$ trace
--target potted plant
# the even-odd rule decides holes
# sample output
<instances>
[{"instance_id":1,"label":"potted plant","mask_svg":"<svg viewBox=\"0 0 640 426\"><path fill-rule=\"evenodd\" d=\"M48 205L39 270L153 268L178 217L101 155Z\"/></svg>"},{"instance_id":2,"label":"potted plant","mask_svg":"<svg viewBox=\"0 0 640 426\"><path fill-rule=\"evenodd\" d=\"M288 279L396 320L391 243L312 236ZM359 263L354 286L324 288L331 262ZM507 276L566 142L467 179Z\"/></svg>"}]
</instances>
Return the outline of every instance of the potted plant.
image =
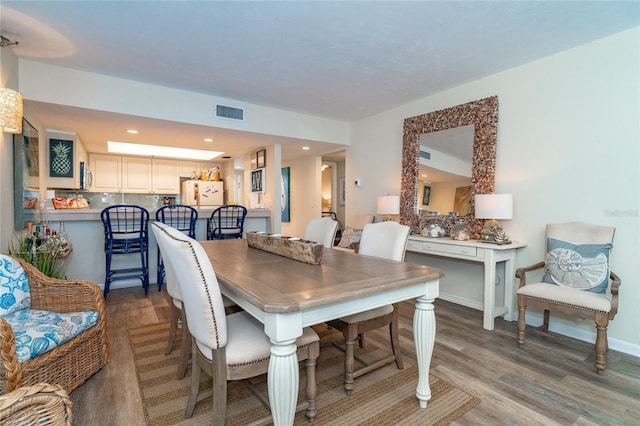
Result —
<instances>
[{"instance_id":1,"label":"potted plant","mask_svg":"<svg viewBox=\"0 0 640 426\"><path fill-rule=\"evenodd\" d=\"M64 278L64 267L65 259L71 251L71 247L67 240L65 235L54 233L50 235L41 233L38 229L35 233L28 229L27 231L15 235L9 246L9 255L20 258L33 265L40 271L47 276L60 279Z\"/></svg>"}]
</instances>

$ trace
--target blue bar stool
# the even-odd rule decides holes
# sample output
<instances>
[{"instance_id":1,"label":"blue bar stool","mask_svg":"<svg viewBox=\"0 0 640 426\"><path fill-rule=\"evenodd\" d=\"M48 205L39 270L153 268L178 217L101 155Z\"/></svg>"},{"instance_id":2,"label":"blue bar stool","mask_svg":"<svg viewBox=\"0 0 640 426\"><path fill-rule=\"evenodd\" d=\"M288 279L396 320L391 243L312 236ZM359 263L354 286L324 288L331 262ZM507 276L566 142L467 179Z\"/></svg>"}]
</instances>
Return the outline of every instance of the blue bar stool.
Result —
<instances>
[{"instance_id":1,"label":"blue bar stool","mask_svg":"<svg viewBox=\"0 0 640 426\"><path fill-rule=\"evenodd\" d=\"M176 204L162 207L156 211L156 220L183 232L191 238L195 239L195 228L198 217L197 211L192 207L180 204ZM158 291L161 291L165 278L165 274L164 263L162 259L159 247L158 246L157 277Z\"/></svg>"},{"instance_id":2,"label":"blue bar stool","mask_svg":"<svg viewBox=\"0 0 640 426\"><path fill-rule=\"evenodd\" d=\"M248 211L245 207L237 205L224 205L213 211L211 215L207 220L207 240L234 239L243 237L243 231L244 221Z\"/></svg>"},{"instance_id":3,"label":"blue bar stool","mask_svg":"<svg viewBox=\"0 0 640 426\"><path fill-rule=\"evenodd\" d=\"M141 206L120 204L103 209L101 213L101 219L104 227L106 264L104 295L106 299L110 284L114 281L135 278L141 280L146 296L148 292L149 276L148 271L148 230L149 212ZM140 254L140 267L112 269L112 256L117 255Z\"/></svg>"}]
</instances>

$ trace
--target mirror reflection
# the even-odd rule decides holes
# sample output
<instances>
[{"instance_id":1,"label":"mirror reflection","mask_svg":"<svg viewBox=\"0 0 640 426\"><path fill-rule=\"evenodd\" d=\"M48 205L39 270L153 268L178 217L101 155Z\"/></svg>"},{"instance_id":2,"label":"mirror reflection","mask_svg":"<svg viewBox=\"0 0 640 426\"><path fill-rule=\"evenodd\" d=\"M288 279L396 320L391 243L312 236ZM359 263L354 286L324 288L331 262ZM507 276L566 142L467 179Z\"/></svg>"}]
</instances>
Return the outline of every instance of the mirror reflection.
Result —
<instances>
[{"instance_id":1,"label":"mirror reflection","mask_svg":"<svg viewBox=\"0 0 640 426\"><path fill-rule=\"evenodd\" d=\"M440 131L422 134L420 138L418 205L420 211L436 211L442 214L456 212L460 217L471 213L471 207L470 203L473 147L473 125L467 125Z\"/></svg>"}]
</instances>

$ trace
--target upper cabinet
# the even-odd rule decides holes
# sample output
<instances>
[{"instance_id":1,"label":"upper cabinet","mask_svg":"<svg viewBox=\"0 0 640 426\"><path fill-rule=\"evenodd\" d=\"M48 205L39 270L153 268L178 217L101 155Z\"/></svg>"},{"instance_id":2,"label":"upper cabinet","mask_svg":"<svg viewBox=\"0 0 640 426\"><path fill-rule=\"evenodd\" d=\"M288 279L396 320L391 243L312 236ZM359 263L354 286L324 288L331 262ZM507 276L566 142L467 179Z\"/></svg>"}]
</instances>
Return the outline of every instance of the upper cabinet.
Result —
<instances>
[{"instance_id":1,"label":"upper cabinet","mask_svg":"<svg viewBox=\"0 0 640 426\"><path fill-rule=\"evenodd\" d=\"M120 192L122 185L122 159L120 156L97 154L91 154L90 159L90 170L93 176L93 184L89 191L96 192Z\"/></svg>"},{"instance_id":2,"label":"upper cabinet","mask_svg":"<svg viewBox=\"0 0 640 426\"><path fill-rule=\"evenodd\" d=\"M152 185L151 192L158 194L176 194L180 193L179 162L175 160L165 159L158 159L154 158L152 161L152 176L151 181Z\"/></svg>"},{"instance_id":3,"label":"upper cabinet","mask_svg":"<svg viewBox=\"0 0 640 426\"><path fill-rule=\"evenodd\" d=\"M153 159L145 157L120 156L101 154L91 154L90 161L90 169L93 175L93 181L92 192L114 192L156 194L180 194L179 164L178 160L164 159Z\"/></svg>"},{"instance_id":4,"label":"upper cabinet","mask_svg":"<svg viewBox=\"0 0 640 426\"><path fill-rule=\"evenodd\" d=\"M151 159L142 157L122 157L122 192L129 193L151 193Z\"/></svg>"}]
</instances>

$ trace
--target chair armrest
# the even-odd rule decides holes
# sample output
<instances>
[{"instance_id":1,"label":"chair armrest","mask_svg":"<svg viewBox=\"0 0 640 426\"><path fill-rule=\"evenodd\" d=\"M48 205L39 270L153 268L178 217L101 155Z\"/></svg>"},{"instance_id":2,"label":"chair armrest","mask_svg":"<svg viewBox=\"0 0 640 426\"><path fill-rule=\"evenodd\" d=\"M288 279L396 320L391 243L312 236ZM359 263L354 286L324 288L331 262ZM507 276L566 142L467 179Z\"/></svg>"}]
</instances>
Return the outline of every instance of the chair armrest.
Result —
<instances>
[{"instance_id":1,"label":"chair armrest","mask_svg":"<svg viewBox=\"0 0 640 426\"><path fill-rule=\"evenodd\" d=\"M611 287L610 292L611 290L612 304L611 309L609 313L609 319L612 321L617 313L618 307L618 298L619 288L621 284L621 280L618 275L611 271L610 270Z\"/></svg>"},{"instance_id":2,"label":"chair armrest","mask_svg":"<svg viewBox=\"0 0 640 426\"><path fill-rule=\"evenodd\" d=\"M40 383L34 385L21 387L7 394L0 396L0 423L17 424L43 424L72 425L72 403L67 392L60 385L52 385L45 383Z\"/></svg>"},{"instance_id":3,"label":"chair armrest","mask_svg":"<svg viewBox=\"0 0 640 426\"><path fill-rule=\"evenodd\" d=\"M515 273L515 276L520 279L519 285L519 289L520 288L526 285L526 273L529 272L539 269L543 268L546 262L542 261L532 265L526 267L518 268Z\"/></svg>"},{"instance_id":4,"label":"chair armrest","mask_svg":"<svg viewBox=\"0 0 640 426\"><path fill-rule=\"evenodd\" d=\"M97 311L101 317L105 317L106 312L105 301L99 286L89 281L81 280L64 280L52 278L45 275L32 265L21 259L17 259L27 274L31 296L31 309L37 309L65 313L85 311Z\"/></svg>"}]
</instances>

